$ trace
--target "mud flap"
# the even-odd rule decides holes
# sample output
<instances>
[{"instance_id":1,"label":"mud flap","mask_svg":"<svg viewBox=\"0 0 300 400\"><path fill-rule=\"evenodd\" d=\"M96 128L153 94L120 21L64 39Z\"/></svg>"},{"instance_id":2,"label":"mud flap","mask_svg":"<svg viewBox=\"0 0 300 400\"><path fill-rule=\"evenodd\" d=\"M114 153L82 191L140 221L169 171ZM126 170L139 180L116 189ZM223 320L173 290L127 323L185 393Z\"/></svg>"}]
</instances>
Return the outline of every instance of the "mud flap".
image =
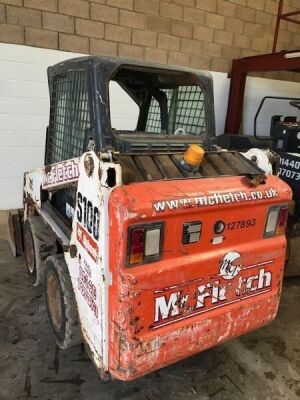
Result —
<instances>
[{"instance_id":1,"label":"mud flap","mask_svg":"<svg viewBox=\"0 0 300 400\"><path fill-rule=\"evenodd\" d=\"M295 277L300 276L300 267L299 263L300 257L300 236L296 236L294 237L287 237L287 259L285 267L284 277Z\"/></svg>"},{"instance_id":2,"label":"mud flap","mask_svg":"<svg viewBox=\"0 0 300 400\"><path fill-rule=\"evenodd\" d=\"M22 208L17 210L13 210L9 212L8 221L8 236L7 234L8 239L12 252L15 257L22 255L24 250L23 243L23 212Z\"/></svg>"}]
</instances>

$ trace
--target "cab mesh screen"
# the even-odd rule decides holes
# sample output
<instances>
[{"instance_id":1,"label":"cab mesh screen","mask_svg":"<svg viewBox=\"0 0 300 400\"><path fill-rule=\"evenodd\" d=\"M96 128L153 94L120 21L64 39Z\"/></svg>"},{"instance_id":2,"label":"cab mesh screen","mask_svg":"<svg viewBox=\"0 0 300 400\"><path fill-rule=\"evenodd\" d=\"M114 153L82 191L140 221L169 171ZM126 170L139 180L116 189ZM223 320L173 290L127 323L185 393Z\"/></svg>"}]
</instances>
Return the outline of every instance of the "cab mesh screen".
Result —
<instances>
[{"instance_id":1,"label":"cab mesh screen","mask_svg":"<svg viewBox=\"0 0 300 400\"><path fill-rule=\"evenodd\" d=\"M87 74L85 71L70 71L65 74L56 76L50 84L51 92L50 117L48 134L47 153L46 160L47 164L61 161L80 156L83 152L84 138L86 129L90 126L88 103Z\"/></svg>"},{"instance_id":2,"label":"cab mesh screen","mask_svg":"<svg viewBox=\"0 0 300 400\"><path fill-rule=\"evenodd\" d=\"M206 127L205 104L204 94L199 86L181 86L175 89L162 89L162 91L166 93L168 106L168 132L165 133L173 134L177 129L182 128L186 134L193 135L200 135L206 133ZM158 133L162 133L161 128L161 121L162 119L160 107L158 101L152 96L146 126L146 132Z\"/></svg>"}]
</instances>

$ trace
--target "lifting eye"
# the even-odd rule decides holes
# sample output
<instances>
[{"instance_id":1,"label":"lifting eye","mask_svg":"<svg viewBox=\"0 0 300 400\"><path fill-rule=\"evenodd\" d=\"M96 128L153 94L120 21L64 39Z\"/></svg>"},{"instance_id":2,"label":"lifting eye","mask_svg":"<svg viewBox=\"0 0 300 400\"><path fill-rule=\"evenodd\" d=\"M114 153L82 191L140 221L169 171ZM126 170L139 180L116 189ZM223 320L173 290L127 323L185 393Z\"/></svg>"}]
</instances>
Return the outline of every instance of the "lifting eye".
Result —
<instances>
[{"instance_id":1,"label":"lifting eye","mask_svg":"<svg viewBox=\"0 0 300 400\"><path fill-rule=\"evenodd\" d=\"M84 168L87 175L88 176L90 177L93 173L94 169L94 162L93 158L89 155L87 154L84 159Z\"/></svg>"}]
</instances>

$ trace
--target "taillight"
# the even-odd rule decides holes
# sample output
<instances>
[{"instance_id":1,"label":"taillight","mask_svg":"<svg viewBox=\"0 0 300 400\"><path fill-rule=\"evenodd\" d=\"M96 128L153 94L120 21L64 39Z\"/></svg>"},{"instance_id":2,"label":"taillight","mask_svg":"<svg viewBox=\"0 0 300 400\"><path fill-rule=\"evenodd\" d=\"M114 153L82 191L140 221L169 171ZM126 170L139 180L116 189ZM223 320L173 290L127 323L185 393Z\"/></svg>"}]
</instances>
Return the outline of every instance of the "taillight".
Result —
<instances>
[{"instance_id":1,"label":"taillight","mask_svg":"<svg viewBox=\"0 0 300 400\"><path fill-rule=\"evenodd\" d=\"M161 248L163 228L163 223L156 223L152 224L148 224L129 227L128 234L128 243L127 264L130 266L154 261L159 260L161 255Z\"/></svg>"},{"instance_id":2,"label":"taillight","mask_svg":"<svg viewBox=\"0 0 300 400\"><path fill-rule=\"evenodd\" d=\"M288 216L288 208L287 206L285 207L281 207L279 213L277 228L276 234L277 232L278 236L280 234L284 234L286 229Z\"/></svg>"},{"instance_id":3,"label":"taillight","mask_svg":"<svg viewBox=\"0 0 300 400\"><path fill-rule=\"evenodd\" d=\"M144 247L144 228L135 228L137 229L132 229L131 233L130 250L130 254L129 263L131 264L135 264L139 263L143 261Z\"/></svg>"},{"instance_id":4,"label":"taillight","mask_svg":"<svg viewBox=\"0 0 300 400\"><path fill-rule=\"evenodd\" d=\"M269 210L268 216L266 222L265 228L264 237L272 237L276 235L279 235L284 233L286 229L288 214L288 206L272 206Z\"/></svg>"}]
</instances>

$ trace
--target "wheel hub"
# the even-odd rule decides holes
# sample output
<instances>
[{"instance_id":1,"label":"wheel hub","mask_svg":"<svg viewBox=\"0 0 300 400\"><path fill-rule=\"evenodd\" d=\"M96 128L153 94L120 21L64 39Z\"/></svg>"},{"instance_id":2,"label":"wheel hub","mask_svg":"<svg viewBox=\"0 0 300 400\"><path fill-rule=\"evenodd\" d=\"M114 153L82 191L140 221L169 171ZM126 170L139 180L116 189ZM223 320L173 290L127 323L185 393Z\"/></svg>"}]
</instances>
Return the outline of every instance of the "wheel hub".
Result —
<instances>
[{"instance_id":1,"label":"wheel hub","mask_svg":"<svg viewBox=\"0 0 300 400\"><path fill-rule=\"evenodd\" d=\"M62 316L61 297L59 288L59 284L57 280L57 279L53 273L49 273L47 280L46 287L47 299L51 320L53 325L56 331L59 331L61 327L62 323Z\"/></svg>"}]
</instances>

